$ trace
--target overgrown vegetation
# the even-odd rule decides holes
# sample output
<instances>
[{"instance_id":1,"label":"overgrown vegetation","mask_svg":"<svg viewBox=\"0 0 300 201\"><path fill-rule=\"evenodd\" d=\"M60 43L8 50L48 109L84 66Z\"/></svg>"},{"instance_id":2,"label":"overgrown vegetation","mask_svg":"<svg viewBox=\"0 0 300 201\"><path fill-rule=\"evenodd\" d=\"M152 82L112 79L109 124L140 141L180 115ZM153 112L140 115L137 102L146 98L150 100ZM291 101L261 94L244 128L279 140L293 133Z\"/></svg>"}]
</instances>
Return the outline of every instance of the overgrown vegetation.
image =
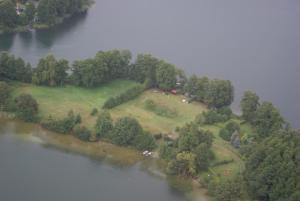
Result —
<instances>
[{"instance_id":1,"label":"overgrown vegetation","mask_svg":"<svg viewBox=\"0 0 300 201\"><path fill-rule=\"evenodd\" d=\"M69 111L67 117L66 117L62 119L55 119L51 116L50 116L45 120L42 121L41 124L44 128L60 133L65 134L72 132L72 131L76 124L80 124L81 122L81 118L80 114L75 115L73 111L71 111L73 110Z\"/></svg>"}]
</instances>

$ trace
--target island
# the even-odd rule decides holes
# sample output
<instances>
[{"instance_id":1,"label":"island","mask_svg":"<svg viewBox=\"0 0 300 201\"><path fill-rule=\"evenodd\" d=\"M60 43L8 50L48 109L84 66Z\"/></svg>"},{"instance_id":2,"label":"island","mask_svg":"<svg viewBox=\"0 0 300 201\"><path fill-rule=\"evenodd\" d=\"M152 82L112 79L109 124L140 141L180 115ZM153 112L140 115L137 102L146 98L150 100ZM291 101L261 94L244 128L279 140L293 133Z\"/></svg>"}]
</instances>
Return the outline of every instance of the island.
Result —
<instances>
[{"instance_id":1,"label":"island","mask_svg":"<svg viewBox=\"0 0 300 201\"><path fill-rule=\"evenodd\" d=\"M91 5L92 5L93 1L89 0L29 0L0 0L0 33L9 32L18 32L27 31L33 29L43 29L51 27L57 24L61 23L67 18L77 14L86 12Z\"/></svg>"},{"instance_id":2,"label":"island","mask_svg":"<svg viewBox=\"0 0 300 201\"><path fill-rule=\"evenodd\" d=\"M272 103L260 100L255 92L246 91L241 101L242 115L233 114L230 106L234 98L234 88L230 80L211 79L194 75L188 76L174 65L148 54L138 54L134 61L130 50L111 50L109 51L100 51L92 58L70 62L64 59L58 59L51 55L41 58L35 69L23 60L5 52L0 53L0 104L1 114L28 122L33 122L56 133L67 141L78 140L82 142L78 145L84 149L89 144L106 143L138 150L141 157L153 157L159 159L168 177L177 180L189 180L191 185L185 183L179 187L187 191L200 187L208 189L208 193L215 201L259 200L272 201L282 200L295 201L300 199L299 185L300 165L300 132L290 127L278 110ZM102 155L113 150L106 149L105 153L101 150ZM65 142L64 147L69 145Z\"/></svg>"}]
</instances>

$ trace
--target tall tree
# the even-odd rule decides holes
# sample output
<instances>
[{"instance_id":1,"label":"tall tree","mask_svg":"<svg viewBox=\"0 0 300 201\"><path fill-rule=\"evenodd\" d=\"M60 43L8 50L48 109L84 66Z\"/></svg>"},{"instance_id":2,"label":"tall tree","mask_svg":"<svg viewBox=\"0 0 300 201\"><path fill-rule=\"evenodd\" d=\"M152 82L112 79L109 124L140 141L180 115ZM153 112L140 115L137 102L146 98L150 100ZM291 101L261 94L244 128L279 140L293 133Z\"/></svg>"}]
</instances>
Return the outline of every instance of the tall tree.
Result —
<instances>
[{"instance_id":1,"label":"tall tree","mask_svg":"<svg viewBox=\"0 0 300 201\"><path fill-rule=\"evenodd\" d=\"M246 91L244 94L240 104L241 105L242 115L245 120L251 123L253 123L253 122L255 118L256 112L259 106L259 98L256 93L255 93L251 91Z\"/></svg>"},{"instance_id":2,"label":"tall tree","mask_svg":"<svg viewBox=\"0 0 300 201\"><path fill-rule=\"evenodd\" d=\"M272 103L268 102L263 102L259 107L256 113L256 118L254 124L257 132L259 136L263 138L268 136L282 128L284 123L284 120L279 111L274 107Z\"/></svg>"},{"instance_id":3,"label":"tall tree","mask_svg":"<svg viewBox=\"0 0 300 201\"><path fill-rule=\"evenodd\" d=\"M142 83L146 81L149 82L147 83L148 87L155 87L156 85L156 71L158 67L160 60L156 58L149 54L138 54L137 58L134 64L130 67L130 71L129 75L131 79L135 80Z\"/></svg>"},{"instance_id":4,"label":"tall tree","mask_svg":"<svg viewBox=\"0 0 300 201\"><path fill-rule=\"evenodd\" d=\"M228 80L222 80L214 79L216 80L211 80L208 88L208 92L206 96L206 101L205 101L210 107L221 108L225 106L229 106L233 102L234 96L234 89L230 81Z\"/></svg>"},{"instance_id":5,"label":"tall tree","mask_svg":"<svg viewBox=\"0 0 300 201\"><path fill-rule=\"evenodd\" d=\"M174 65L166 63L162 61L161 61L158 66L156 74L157 83L159 88L165 90L169 90L173 89L176 85L176 80L177 82L176 75L176 69Z\"/></svg>"}]
</instances>

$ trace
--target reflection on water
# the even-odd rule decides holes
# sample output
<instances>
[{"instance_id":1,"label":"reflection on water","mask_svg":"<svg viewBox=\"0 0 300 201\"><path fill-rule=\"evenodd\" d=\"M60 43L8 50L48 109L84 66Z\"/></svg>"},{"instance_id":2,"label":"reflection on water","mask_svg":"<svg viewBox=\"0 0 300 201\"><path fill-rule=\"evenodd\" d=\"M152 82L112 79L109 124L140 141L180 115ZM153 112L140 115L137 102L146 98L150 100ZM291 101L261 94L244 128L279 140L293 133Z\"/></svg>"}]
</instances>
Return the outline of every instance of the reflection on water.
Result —
<instances>
[{"instance_id":1,"label":"reflection on water","mask_svg":"<svg viewBox=\"0 0 300 201\"><path fill-rule=\"evenodd\" d=\"M159 200L168 201L185 201L184 194L169 186L165 180L159 177L155 177L144 170L145 166L139 163L129 166L123 166L112 164L94 157L88 158L81 155L41 143L31 136L36 132L40 132L35 125L15 121L11 121L0 119L0 156L1 160L0 167L0 200L27 201L80 201L84 200L89 201L101 200L110 201L126 200L135 201L155 201Z\"/></svg>"},{"instance_id":2,"label":"reflection on water","mask_svg":"<svg viewBox=\"0 0 300 201\"><path fill-rule=\"evenodd\" d=\"M75 29L80 25L83 24L89 12L85 12L69 18L65 20L65 22L49 29L43 30L39 30L35 31L37 43L40 47L47 48L51 48L51 47L55 41L59 42L62 38L66 37Z\"/></svg>"},{"instance_id":3,"label":"reflection on water","mask_svg":"<svg viewBox=\"0 0 300 201\"><path fill-rule=\"evenodd\" d=\"M13 44L14 40L14 38L16 34L6 33L4 34L0 34L0 50L2 50L9 51Z\"/></svg>"}]
</instances>

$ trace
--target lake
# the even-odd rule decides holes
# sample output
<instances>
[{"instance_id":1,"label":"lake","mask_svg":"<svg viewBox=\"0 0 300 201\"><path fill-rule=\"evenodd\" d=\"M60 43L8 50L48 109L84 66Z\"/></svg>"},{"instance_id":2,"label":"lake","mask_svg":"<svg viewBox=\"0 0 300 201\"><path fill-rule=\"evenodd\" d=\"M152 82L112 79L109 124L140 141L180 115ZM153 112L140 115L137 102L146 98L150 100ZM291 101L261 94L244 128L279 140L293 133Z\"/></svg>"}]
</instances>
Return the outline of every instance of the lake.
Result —
<instances>
[{"instance_id":1,"label":"lake","mask_svg":"<svg viewBox=\"0 0 300 201\"><path fill-rule=\"evenodd\" d=\"M300 95L300 41L300 1L296 0L188 0L128 0L124 1L114 0L96 0L95 4L87 14L71 18L65 23L47 31L38 31L30 33L0 35L0 50L6 50L19 56L32 63L36 63L38 59L49 53L72 60L90 57L100 50L119 49L129 49L134 53L149 53L175 64L184 69L190 74L206 75L212 78L230 79L235 86L236 96L233 108L238 113L241 95L246 90L255 90L263 100L272 101L294 127L300 127L300 109L298 102Z\"/></svg>"},{"instance_id":2,"label":"lake","mask_svg":"<svg viewBox=\"0 0 300 201\"><path fill-rule=\"evenodd\" d=\"M0 157L1 161L0 166L0 200L7 201L83 201L95 201L97 200L110 201L186 201L183 193L171 187L163 177L161 172L147 164L147 160L128 166L117 165L104 160L97 159L96 157L88 157L59 149L53 147L48 144L36 136L37 132L46 132L37 126L16 121L11 121L0 119ZM206 199L199 197L201 201L206 201Z\"/></svg>"}]
</instances>

